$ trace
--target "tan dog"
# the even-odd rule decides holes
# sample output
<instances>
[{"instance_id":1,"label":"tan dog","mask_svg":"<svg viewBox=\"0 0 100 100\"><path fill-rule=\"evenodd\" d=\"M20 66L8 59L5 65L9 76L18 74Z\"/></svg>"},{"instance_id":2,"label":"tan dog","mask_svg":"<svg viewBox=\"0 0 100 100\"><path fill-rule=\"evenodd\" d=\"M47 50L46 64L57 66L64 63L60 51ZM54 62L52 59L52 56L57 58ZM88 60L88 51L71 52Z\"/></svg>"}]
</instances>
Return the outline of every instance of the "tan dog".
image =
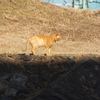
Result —
<instances>
[{"instance_id":1,"label":"tan dog","mask_svg":"<svg viewBox=\"0 0 100 100\"><path fill-rule=\"evenodd\" d=\"M38 36L36 35L31 37L27 40L26 47L26 51L29 43L32 44L32 48L33 47L31 51L32 53L32 54L36 55L35 52L36 49L40 46L45 46L45 47L47 51L46 55L47 53L47 56L50 56L50 49L55 42L61 40L61 36L60 33L56 33L58 34L55 34L47 36Z\"/></svg>"}]
</instances>

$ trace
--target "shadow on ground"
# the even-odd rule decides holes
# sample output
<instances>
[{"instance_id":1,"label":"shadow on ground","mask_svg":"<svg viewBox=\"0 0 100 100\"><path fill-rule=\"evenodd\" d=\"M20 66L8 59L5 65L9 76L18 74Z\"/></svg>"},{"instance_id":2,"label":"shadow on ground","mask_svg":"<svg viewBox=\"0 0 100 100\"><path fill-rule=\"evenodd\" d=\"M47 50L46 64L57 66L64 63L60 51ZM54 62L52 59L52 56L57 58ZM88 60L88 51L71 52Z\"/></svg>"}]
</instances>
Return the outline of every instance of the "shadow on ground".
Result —
<instances>
[{"instance_id":1,"label":"shadow on ground","mask_svg":"<svg viewBox=\"0 0 100 100\"><path fill-rule=\"evenodd\" d=\"M0 96L1 100L49 100L100 100L100 57L90 56L83 56L79 58L74 56L53 56L49 57L45 56L37 56L21 54L15 55L7 55L1 54L0 57Z\"/></svg>"}]
</instances>

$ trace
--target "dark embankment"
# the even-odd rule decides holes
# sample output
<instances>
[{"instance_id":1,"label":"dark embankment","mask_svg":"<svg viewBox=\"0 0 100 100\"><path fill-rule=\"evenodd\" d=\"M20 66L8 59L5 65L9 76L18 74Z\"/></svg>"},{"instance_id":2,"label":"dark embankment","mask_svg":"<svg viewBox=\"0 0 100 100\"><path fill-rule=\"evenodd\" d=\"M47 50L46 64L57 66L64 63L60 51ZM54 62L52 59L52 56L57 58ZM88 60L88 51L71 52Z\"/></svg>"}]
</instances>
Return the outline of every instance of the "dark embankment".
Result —
<instances>
[{"instance_id":1,"label":"dark embankment","mask_svg":"<svg viewBox=\"0 0 100 100\"><path fill-rule=\"evenodd\" d=\"M37 56L20 54L18 55L7 55L1 54L0 57L0 100L100 100L100 57L96 56L97 57L91 56L76 57L72 56L53 56L49 57L45 56Z\"/></svg>"}]
</instances>

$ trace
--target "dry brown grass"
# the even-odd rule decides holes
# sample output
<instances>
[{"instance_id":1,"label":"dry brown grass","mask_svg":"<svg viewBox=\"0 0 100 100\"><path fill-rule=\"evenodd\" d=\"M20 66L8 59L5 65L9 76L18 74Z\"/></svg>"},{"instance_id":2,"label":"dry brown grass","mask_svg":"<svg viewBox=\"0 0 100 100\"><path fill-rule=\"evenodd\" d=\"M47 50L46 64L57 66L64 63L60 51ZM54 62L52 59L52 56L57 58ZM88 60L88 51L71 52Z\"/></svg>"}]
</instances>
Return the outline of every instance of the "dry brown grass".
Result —
<instances>
[{"instance_id":1,"label":"dry brown grass","mask_svg":"<svg viewBox=\"0 0 100 100\"><path fill-rule=\"evenodd\" d=\"M71 55L80 54L99 54L100 52L100 46L99 48L100 40L100 11L98 10L92 11L88 9L89 10L78 10L71 8L62 8L48 3L42 2L38 2L41 0L11 0L11 3L10 0L0 0L0 53L23 53L22 50L24 49L27 38L33 35L48 35L60 32L63 38L63 40L59 42L52 47L52 54L73 54ZM36 51L39 52L39 51L43 53L45 52L43 48L41 48ZM31 50L27 51L29 53L30 51Z\"/></svg>"}]
</instances>

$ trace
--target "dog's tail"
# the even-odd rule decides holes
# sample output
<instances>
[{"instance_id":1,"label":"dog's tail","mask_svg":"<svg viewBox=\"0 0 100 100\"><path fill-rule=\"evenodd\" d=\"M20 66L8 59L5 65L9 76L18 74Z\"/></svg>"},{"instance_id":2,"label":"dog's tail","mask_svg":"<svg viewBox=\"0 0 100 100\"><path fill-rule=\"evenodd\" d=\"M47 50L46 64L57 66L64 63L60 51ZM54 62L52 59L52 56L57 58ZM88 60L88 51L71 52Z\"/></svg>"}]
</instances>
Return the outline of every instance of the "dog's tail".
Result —
<instances>
[{"instance_id":1,"label":"dog's tail","mask_svg":"<svg viewBox=\"0 0 100 100\"><path fill-rule=\"evenodd\" d=\"M30 42L29 38L26 43L25 51L26 51Z\"/></svg>"},{"instance_id":2,"label":"dog's tail","mask_svg":"<svg viewBox=\"0 0 100 100\"><path fill-rule=\"evenodd\" d=\"M25 50L23 51L26 51L28 47L30 40L29 42L29 38L26 43Z\"/></svg>"}]
</instances>

